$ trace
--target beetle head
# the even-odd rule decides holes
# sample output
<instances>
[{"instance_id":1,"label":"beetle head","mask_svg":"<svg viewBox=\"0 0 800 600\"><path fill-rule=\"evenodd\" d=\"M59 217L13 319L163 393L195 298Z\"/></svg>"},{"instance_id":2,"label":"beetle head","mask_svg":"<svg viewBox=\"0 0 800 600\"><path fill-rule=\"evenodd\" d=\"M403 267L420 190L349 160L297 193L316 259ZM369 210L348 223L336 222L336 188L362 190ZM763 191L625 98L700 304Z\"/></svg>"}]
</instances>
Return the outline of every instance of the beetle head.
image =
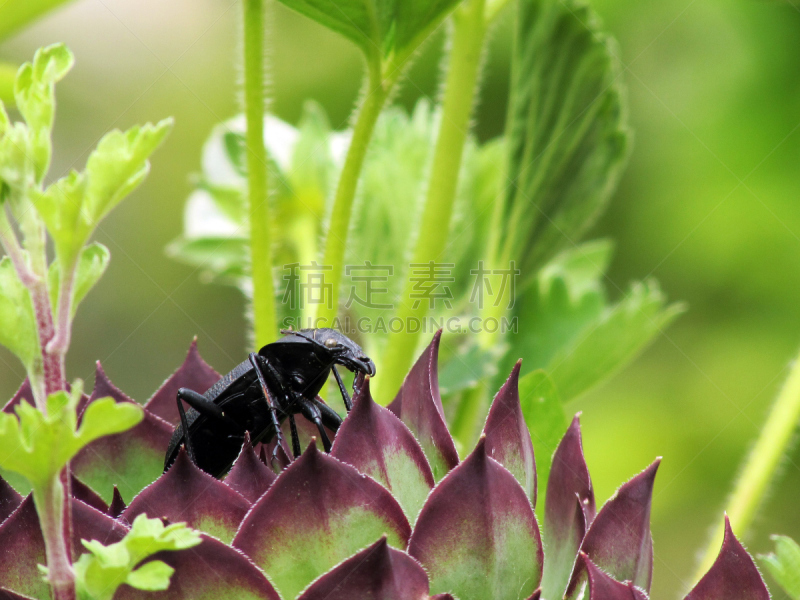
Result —
<instances>
[{"instance_id":1,"label":"beetle head","mask_svg":"<svg viewBox=\"0 0 800 600\"><path fill-rule=\"evenodd\" d=\"M326 353L331 361L341 365L354 372L374 376L376 372L375 364L365 354L361 347L351 339L335 329L325 328L305 329L297 331L291 330L282 330L281 334L292 335L316 346L319 351Z\"/></svg>"}]
</instances>

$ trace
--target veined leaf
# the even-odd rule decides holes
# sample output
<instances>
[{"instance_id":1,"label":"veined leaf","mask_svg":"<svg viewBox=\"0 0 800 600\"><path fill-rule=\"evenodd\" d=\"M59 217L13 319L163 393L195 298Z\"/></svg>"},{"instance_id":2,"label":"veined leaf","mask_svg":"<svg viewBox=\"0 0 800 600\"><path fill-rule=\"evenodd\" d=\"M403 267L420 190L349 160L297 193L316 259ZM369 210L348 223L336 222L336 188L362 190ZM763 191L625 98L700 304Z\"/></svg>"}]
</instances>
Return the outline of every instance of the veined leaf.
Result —
<instances>
[{"instance_id":1,"label":"veined leaf","mask_svg":"<svg viewBox=\"0 0 800 600\"><path fill-rule=\"evenodd\" d=\"M75 277L71 310L73 317L78 306L92 288L99 280L107 268L110 258L110 252L106 247L98 242L94 242L88 246L82 248L78 261ZM54 310L58 300L57 295L59 290L60 274L60 268L59 261L55 261L51 264L48 274L48 281L51 300Z\"/></svg>"},{"instance_id":2,"label":"veined leaf","mask_svg":"<svg viewBox=\"0 0 800 600\"><path fill-rule=\"evenodd\" d=\"M517 260L524 273L534 273L560 250L575 243L601 212L615 187L626 161L629 143L616 49L610 37L602 31L595 13L582 0L520 0L513 60L508 127L508 178L515 184L510 186L498 213L497 256L505 260Z\"/></svg>"},{"instance_id":3,"label":"veined leaf","mask_svg":"<svg viewBox=\"0 0 800 600\"><path fill-rule=\"evenodd\" d=\"M784 536L772 536L775 543L775 552L768 555L759 557L769 572L773 577L793 600L800 600L800 546L791 538Z\"/></svg>"}]
</instances>

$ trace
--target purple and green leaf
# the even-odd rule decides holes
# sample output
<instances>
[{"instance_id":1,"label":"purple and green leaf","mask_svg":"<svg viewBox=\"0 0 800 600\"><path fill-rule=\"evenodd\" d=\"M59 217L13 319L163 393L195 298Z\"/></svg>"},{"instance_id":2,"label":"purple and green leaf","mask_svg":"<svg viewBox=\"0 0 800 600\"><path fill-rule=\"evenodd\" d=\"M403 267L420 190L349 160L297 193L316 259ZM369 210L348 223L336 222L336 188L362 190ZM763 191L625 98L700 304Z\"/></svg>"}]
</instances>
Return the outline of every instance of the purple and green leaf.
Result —
<instances>
[{"instance_id":1,"label":"purple and green leaf","mask_svg":"<svg viewBox=\"0 0 800 600\"><path fill-rule=\"evenodd\" d=\"M753 560L735 536L732 530L729 519L726 514L724 539L719 555L710 569L687 596L685 600L770 600L770 594Z\"/></svg>"},{"instance_id":2,"label":"purple and green leaf","mask_svg":"<svg viewBox=\"0 0 800 600\"><path fill-rule=\"evenodd\" d=\"M22 502L23 498L12 486L1 477L0 478L0 524L13 513Z\"/></svg>"},{"instance_id":3,"label":"purple and green leaf","mask_svg":"<svg viewBox=\"0 0 800 600\"><path fill-rule=\"evenodd\" d=\"M384 537L377 542L352 556L316 580L297 600L427 600L429 591L428 577L420 564L404 552L391 548Z\"/></svg>"},{"instance_id":4,"label":"purple and green leaf","mask_svg":"<svg viewBox=\"0 0 800 600\"><path fill-rule=\"evenodd\" d=\"M451 593L462 600L517 600L529 597L538 588L542 573L543 553L539 530L532 506L525 491L511 473L487 454L485 438L482 438L473 452L438 484L423 506L409 544L409 554L421 562L428 572L433 593Z\"/></svg>"},{"instance_id":5,"label":"purple and green leaf","mask_svg":"<svg viewBox=\"0 0 800 600\"><path fill-rule=\"evenodd\" d=\"M508 469L524 488L534 508L537 496L536 465L531 436L520 406L519 377L522 361L518 360L508 379L499 390L492 403L484 428L485 441L487 454Z\"/></svg>"},{"instance_id":6,"label":"purple and green leaf","mask_svg":"<svg viewBox=\"0 0 800 600\"><path fill-rule=\"evenodd\" d=\"M204 472L192 463L185 450L181 449L177 458L169 470L132 500L120 518L131 524L137 515L144 514L152 518L166 518L170 523L185 522L191 527L209 534L227 543L232 539L250 506L250 502L228 486Z\"/></svg>"},{"instance_id":7,"label":"purple and green leaf","mask_svg":"<svg viewBox=\"0 0 800 600\"><path fill-rule=\"evenodd\" d=\"M169 442L173 429L169 424L145 409L143 420L133 428L121 433L101 438L84 447L71 463L73 473L102 497L104 502L109 503L113 500L113 486L118 485L128 497L133 497L158 477L163 469L164 452ZM136 403L112 384L98 361L95 378L95 386L88 404L100 398L111 397L118 403Z\"/></svg>"},{"instance_id":8,"label":"purple and green leaf","mask_svg":"<svg viewBox=\"0 0 800 600\"><path fill-rule=\"evenodd\" d=\"M385 488L353 467L319 451L314 444L310 444L302 456L291 464L252 508L242 523L232 545L246 553L269 577L284 598L294 598L315 579L386 533L389 545L405 550L411 531L401 507Z\"/></svg>"},{"instance_id":9,"label":"purple and green leaf","mask_svg":"<svg viewBox=\"0 0 800 600\"><path fill-rule=\"evenodd\" d=\"M589 595L587 600L649 600L646 593L629 582L620 583L594 564L585 554L581 553L579 560L583 561L588 577Z\"/></svg>"},{"instance_id":10,"label":"purple and green leaf","mask_svg":"<svg viewBox=\"0 0 800 600\"><path fill-rule=\"evenodd\" d=\"M562 598L567 587L585 534L594 519L596 510L593 486L583 453L579 416L576 415L554 454L546 492L545 505L544 543L547 558L544 568L542 588L545 598Z\"/></svg>"},{"instance_id":11,"label":"purple and green leaf","mask_svg":"<svg viewBox=\"0 0 800 600\"><path fill-rule=\"evenodd\" d=\"M416 362L407 375L399 392L388 408L407 425L418 440L429 462L435 481L439 481L459 462L457 450L446 424L438 384L438 358L441 329L434 336L432 341Z\"/></svg>"},{"instance_id":12,"label":"purple and green leaf","mask_svg":"<svg viewBox=\"0 0 800 600\"><path fill-rule=\"evenodd\" d=\"M254 503L261 497L274 482L277 477L271 468L266 466L256 454L251 443L249 433L246 432L243 446L239 456L223 482L237 492L249 502Z\"/></svg>"},{"instance_id":13,"label":"purple and green leaf","mask_svg":"<svg viewBox=\"0 0 800 600\"><path fill-rule=\"evenodd\" d=\"M433 475L423 450L407 426L388 409L376 404L371 397L369 379L362 384L359 392L353 400L353 408L338 431L332 450L332 456L356 468L359 472L370 476L389 490L401 506L410 523L414 523L421 508L434 485Z\"/></svg>"},{"instance_id":14,"label":"purple and green leaf","mask_svg":"<svg viewBox=\"0 0 800 600\"><path fill-rule=\"evenodd\" d=\"M602 508L589 527L581 545L581 551L589 557L592 562L619 581L629 581L648 592L651 584L653 565L653 544L650 529L650 516L653 486L660 459L657 459L645 470L621 486ZM577 561L565 597L573 598L586 573L584 561Z\"/></svg>"}]
</instances>

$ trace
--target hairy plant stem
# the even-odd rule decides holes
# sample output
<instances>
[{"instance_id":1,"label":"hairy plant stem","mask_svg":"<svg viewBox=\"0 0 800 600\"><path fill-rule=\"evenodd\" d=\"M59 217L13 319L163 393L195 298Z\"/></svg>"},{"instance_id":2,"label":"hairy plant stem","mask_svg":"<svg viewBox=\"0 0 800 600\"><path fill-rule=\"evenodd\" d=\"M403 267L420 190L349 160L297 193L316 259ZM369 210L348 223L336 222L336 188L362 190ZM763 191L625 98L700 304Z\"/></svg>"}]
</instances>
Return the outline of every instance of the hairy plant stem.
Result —
<instances>
[{"instance_id":1,"label":"hairy plant stem","mask_svg":"<svg viewBox=\"0 0 800 600\"><path fill-rule=\"evenodd\" d=\"M453 13L454 22L447 75L445 79L441 121L436 143L428 188L419 232L411 263L418 264L441 260L446 245L466 139L469 131L469 124L474 104L487 25L484 16L485 0L469 0ZM389 402L402 383L404 375L410 367L419 341L419 331L412 333L407 325L401 332L391 335L382 364L382 376L374 380L375 399L384 404ZM406 325L414 320L423 320L428 313L428 304L420 301L415 308L410 299L415 283L406 278L405 287L401 296L397 316Z\"/></svg>"},{"instance_id":2,"label":"hairy plant stem","mask_svg":"<svg viewBox=\"0 0 800 600\"><path fill-rule=\"evenodd\" d=\"M755 515L779 469L782 460L791 447L793 435L800 421L800 355L795 360L788 378L784 384L770 412L753 449L745 461L740 475L733 492L728 502L726 512L737 535L742 536L746 534L753 521ZM698 569L695 581L698 581L713 563L719 551L724 535L724 527L720 526L711 540Z\"/></svg>"},{"instance_id":3,"label":"hairy plant stem","mask_svg":"<svg viewBox=\"0 0 800 600\"><path fill-rule=\"evenodd\" d=\"M34 487L33 495L44 539L48 572L48 580L51 586L54 600L74 600L76 596L75 591L74 572L71 564L69 544L71 539L64 535L65 527L65 506L69 506L60 479L55 477L44 485Z\"/></svg>"},{"instance_id":4,"label":"hairy plant stem","mask_svg":"<svg viewBox=\"0 0 800 600\"><path fill-rule=\"evenodd\" d=\"M353 135L339 179L326 237L322 265L333 267L325 284L330 286L330 293L317 308L315 327L332 327L338 311L338 294L344 267L344 261L353 205L364 160L375 125L382 109L397 79L396 73L387 78L383 78L380 58L374 57L368 61L368 82L353 130Z\"/></svg>"},{"instance_id":5,"label":"hairy plant stem","mask_svg":"<svg viewBox=\"0 0 800 600\"><path fill-rule=\"evenodd\" d=\"M264 0L245 0L243 9L244 49L244 105L246 120L246 132L249 216L250 228L251 270L253 287L252 308L255 344L259 347L273 341L278 335L275 305L275 293L272 275L272 240L270 226L270 218L267 153L264 141L264 88Z\"/></svg>"}]
</instances>

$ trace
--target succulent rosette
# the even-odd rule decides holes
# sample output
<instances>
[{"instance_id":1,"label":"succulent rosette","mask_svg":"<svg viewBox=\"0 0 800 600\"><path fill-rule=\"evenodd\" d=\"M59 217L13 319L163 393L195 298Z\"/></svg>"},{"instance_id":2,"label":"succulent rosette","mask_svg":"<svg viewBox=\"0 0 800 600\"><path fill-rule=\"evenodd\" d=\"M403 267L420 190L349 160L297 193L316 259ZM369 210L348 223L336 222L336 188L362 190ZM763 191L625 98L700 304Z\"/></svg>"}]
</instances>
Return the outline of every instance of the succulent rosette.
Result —
<instances>
[{"instance_id":1,"label":"succulent rosette","mask_svg":"<svg viewBox=\"0 0 800 600\"><path fill-rule=\"evenodd\" d=\"M185 362L144 405L145 418L133 429L94 441L72 461L72 540L75 553L84 539L108 545L121 541L140 514L169 523L185 522L203 534L200 545L151 556L175 569L169 588L153 597L176 599L248 598L317 600L534 599L642 600L648 598L653 572L653 541L650 529L651 499L659 458L623 485L598 511L582 447L579 417L573 419L552 457L539 456L551 466L544 495L537 488L537 469L531 435L519 403L519 362L494 398L479 442L461 459L449 431L439 393L437 368L440 333L436 335L406 377L394 401L386 408L372 401L368 379L354 399L354 406L336 435L330 455L318 449L310 424L300 428L306 450L294 460L287 446L277 451L281 464L267 464L273 448L245 443L231 471L220 481L201 471L183 451L169 470L162 474L163 455L178 417L174 397L178 388L206 389L220 376L202 360L193 342ZM0 479L0 598L50 598L49 588L36 569L45 560L43 540L32 499ZM718 560L685 600L762 600L770 597L758 570L728 525ZM94 391L80 403L79 414L96 399L110 396L118 403L134 402L112 384L98 363ZM152 594L123 584L113 597L131 600ZM4 411L30 399L30 389L24 384ZM541 524L536 518L537 499L545 503Z\"/></svg>"}]
</instances>

